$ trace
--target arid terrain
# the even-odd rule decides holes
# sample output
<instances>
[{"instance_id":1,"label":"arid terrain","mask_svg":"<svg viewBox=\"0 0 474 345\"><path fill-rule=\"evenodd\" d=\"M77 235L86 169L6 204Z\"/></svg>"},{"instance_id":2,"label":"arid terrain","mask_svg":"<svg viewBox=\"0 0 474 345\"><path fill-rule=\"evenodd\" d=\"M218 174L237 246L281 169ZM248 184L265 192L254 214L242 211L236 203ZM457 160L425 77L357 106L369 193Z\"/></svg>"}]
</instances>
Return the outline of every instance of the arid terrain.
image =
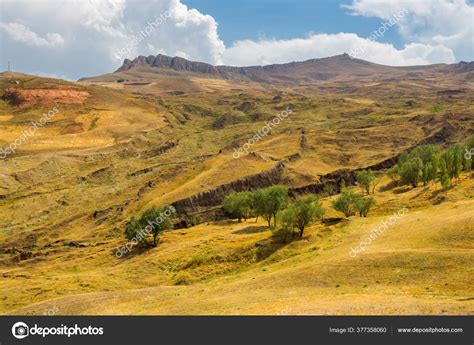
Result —
<instances>
[{"instance_id":1,"label":"arid terrain","mask_svg":"<svg viewBox=\"0 0 474 345\"><path fill-rule=\"evenodd\" d=\"M474 314L474 181L472 172L465 172L444 192L438 182L416 188L395 185L385 174L403 152L428 143L443 148L465 141L474 131L474 62L413 67L389 67L351 58L345 55L280 65L245 67L214 66L161 55L127 60L116 72L73 82L8 72L0 73L0 148L14 147L14 152L0 156L0 314L208 314L274 314ZM314 193L320 197L327 214L304 231L304 236L288 243L277 242L263 219L252 218L242 222L227 218L222 208L223 199L232 192L251 191L277 184L288 186L290 197ZM119 259L115 250L126 243L124 228L132 214L140 214L150 206L172 204L177 212L173 230L163 232L156 247L135 250ZM376 202L368 217L353 216L345 218L330 205L339 194L343 178L350 190L359 191L354 174L361 169L372 169L380 179L372 196ZM349 253L380 224L405 207L407 212L363 252L354 257ZM260 129L284 111L290 113L245 152L235 153ZM30 136L23 135L25 130L54 109L49 119Z\"/></svg>"}]
</instances>

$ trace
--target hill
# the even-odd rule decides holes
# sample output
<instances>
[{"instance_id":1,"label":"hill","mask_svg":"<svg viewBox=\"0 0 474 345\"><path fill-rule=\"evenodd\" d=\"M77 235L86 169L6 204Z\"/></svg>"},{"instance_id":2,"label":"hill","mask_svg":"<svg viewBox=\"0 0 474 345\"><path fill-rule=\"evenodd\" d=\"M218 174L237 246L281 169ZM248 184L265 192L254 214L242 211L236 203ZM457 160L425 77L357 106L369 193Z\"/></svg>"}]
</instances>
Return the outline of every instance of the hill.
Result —
<instances>
[{"instance_id":1,"label":"hill","mask_svg":"<svg viewBox=\"0 0 474 345\"><path fill-rule=\"evenodd\" d=\"M236 224L225 219L221 206L224 196L235 191L252 190L278 183L288 185L292 196L318 192L329 210L330 194L338 193L342 177L351 185L356 171L368 167L380 174L396 162L399 155L413 147L429 143L443 147L463 141L474 132L474 84L470 78L472 63L400 68L381 66L343 56L271 67L252 67L244 73L218 66L214 69L162 56L160 66L151 66L140 58L115 73L75 82L11 73L0 74L0 271L2 275L2 313L42 312L56 306L62 314L137 313L271 314L276 313L443 313L472 314L472 268L472 178L464 176L444 198L437 187L411 189L393 188L386 179L376 195L378 204L371 217L341 221L336 213L329 214L327 222L310 227L307 237L285 246L274 243L263 223ZM174 230L164 234L158 247L120 260L113 254L117 246L124 244L124 223L152 205L173 204L178 212ZM346 254L374 226L405 204L410 210L397 226L356 260ZM323 80L313 73L326 73L335 69L338 75ZM386 299L401 301L391 305Z\"/></svg>"}]
</instances>

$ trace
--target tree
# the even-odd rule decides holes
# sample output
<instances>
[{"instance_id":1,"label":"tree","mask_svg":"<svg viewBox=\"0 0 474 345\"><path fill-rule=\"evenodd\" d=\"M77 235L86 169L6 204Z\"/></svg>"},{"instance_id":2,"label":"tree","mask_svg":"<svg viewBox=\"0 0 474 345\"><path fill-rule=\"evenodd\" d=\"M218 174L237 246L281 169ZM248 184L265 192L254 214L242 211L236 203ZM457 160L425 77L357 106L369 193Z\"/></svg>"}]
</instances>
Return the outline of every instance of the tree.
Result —
<instances>
[{"instance_id":1,"label":"tree","mask_svg":"<svg viewBox=\"0 0 474 345\"><path fill-rule=\"evenodd\" d=\"M398 170L399 169L398 165L395 165L393 166L387 170L387 174L389 178L393 181L398 181L400 177Z\"/></svg>"},{"instance_id":2,"label":"tree","mask_svg":"<svg viewBox=\"0 0 474 345\"><path fill-rule=\"evenodd\" d=\"M135 216L136 215L132 215L130 219L126 224L125 229L125 235L128 240L131 240L137 237L140 231L140 225L138 221Z\"/></svg>"},{"instance_id":3,"label":"tree","mask_svg":"<svg viewBox=\"0 0 474 345\"><path fill-rule=\"evenodd\" d=\"M444 173L444 174L440 176L440 182L443 189L446 193L447 195L448 188L450 183L450 179L447 173Z\"/></svg>"},{"instance_id":4,"label":"tree","mask_svg":"<svg viewBox=\"0 0 474 345\"><path fill-rule=\"evenodd\" d=\"M464 165L464 169L465 171L470 172L472 168L472 159L466 159Z\"/></svg>"},{"instance_id":5,"label":"tree","mask_svg":"<svg viewBox=\"0 0 474 345\"><path fill-rule=\"evenodd\" d=\"M445 161L444 157L441 157L439 163L439 175L441 176L445 174L446 173L447 173L446 161Z\"/></svg>"},{"instance_id":6,"label":"tree","mask_svg":"<svg viewBox=\"0 0 474 345\"><path fill-rule=\"evenodd\" d=\"M467 140L467 149L469 150L474 149L474 135L471 135Z\"/></svg>"},{"instance_id":7,"label":"tree","mask_svg":"<svg viewBox=\"0 0 474 345\"><path fill-rule=\"evenodd\" d=\"M333 200L332 205L334 209L343 213L347 217L355 215L357 208L357 203L359 202L360 196L346 189L342 191L340 196L335 200Z\"/></svg>"},{"instance_id":8,"label":"tree","mask_svg":"<svg viewBox=\"0 0 474 345\"><path fill-rule=\"evenodd\" d=\"M440 157L438 153L437 153L432 156L432 158L430 164L429 180L431 181L435 181L437 177L437 173L440 163Z\"/></svg>"},{"instance_id":9,"label":"tree","mask_svg":"<svg viewBox=\"0 0 474 345\"><path fill-rule=\"evenodd\" d=\"M375 199L371 198L359 198L356 203L356 206L359 213L360 217L367 217L368 213L369 213L370 209L374 204L375 206Z\"/></svg>"},{"instance_id":10,"label":"tree","mask_svg":"<svg viewBox=\"0 0 474 345\"><path fill-rule=\"evenodd\" d=\"M356 179L361 189L365 191L368 196L370 192L370 191L374 189L376 184L376 179L377 181L375 174L372 170L364 170L357 172Z\"/></svg>"},{"instance_id":11,"label":"tree","mask_svg":"<svg viewBox=\"0 0 474 345\"><path fill-rule=\"evenodd\" d=\"M159 234L165 230L173 228L172 220L176 214L176 211L173 206L166 205L168 206L160 206L162 207L153 206L147 209L141 216L139 221L140 227L149 233L151 232L153 239L153 246L156 246L156 241Z\"/></svg>"},{"instance_id":12,"label":"tree","mask_svg":"<svg viewBox=\"0 0 474 345\"><path fill-rule=\"evenodd\" d=\"M341 179L340 186L340 190L341 192L346 189L346 184L345 179Z\"/></svg>"},{"instance_id":13,"label":"tree","mask_svg":"<svg viewBox=\"0 0 474 345\"><path fill-rule=\"evenodd\" d=\"M423 166L422 172L422 176L423 186L426 186L431 179L432 169L432 165L430 161Z\"/></svg>"},{"instance_id":14,"label":"tree","mask_svg":"<svg viewBox=\"0 0 474 345\"><path fill-rule=\"evenodd\" d=\"M316 219L321 219L325 212L320 201L314 196L310 195L305 197L298 197L295 202L282 212L282 221L285 226L292 228L296 228L300 230L299 236L302 238L305 227L312 223Z\"/></svg>"},{"instance_id":15,"label":"tree","mask_svg":"<svg viewBox=\"0 0 474 345\"><path fill-rule=\"evenodd\" d=\"M264 205L264 199L263 201L264 195L263 196L264 193L260 191L262 190L258 190L255 192L250 194L250 199L251 211L252 215L256 217L256 222L258 221L258 217L263 215L263 210L262 205Z\"/></svg>"},{"instance_id":16,"label":"tree","mask_svg":"<svg viewBox=\"0 0 474 345\"><path fill-rule=\"evenodd\" d=\"M224 199L223 206L224 210L232 216L238 219L239 222L241 222L242 218L246 219L249 217L251 209L251 193L247 192L242 192L238 193L233 193L229 195Z\"/></svg>"},{"instance_id":17,"label":"tree","mask_svg":"<svg viewBox=\"0 0 474 345\"><path fill-rule=\"evenodd\" d=\"M416 188L420 180L422 175L423 163L420 157L416 157L418 158L413 158L408 161L402 165L400 173L400 180L399 185L411 185Z\"/></svg>"},{"instance_id":18,"label":"tree","mask_svg":"<svg viewBox=\"0 0 474 345\"><path fill-rule=\"evenodd\" d=\"M267 188L257 190L254 199L256 203L256 213L264 217L267 220L269 228L271 225L271 219L274 218L274 227L277 223L277 216L278 212L286 207L288 200L288 190L286 186L279 185L275 185Z\"/></svg>"},{"instance_id":19,"label":"tree","mask_svg":"<svg viewBox=\"0 0 474 345\"><path fill-rule=\"evenodd\" d=\"M451 149L453 153L453 168L452 166L453 177L459 180L460 174L462 170L464 149L463 145L459 144L455 144Z\"/></svg>"}]
</instances>

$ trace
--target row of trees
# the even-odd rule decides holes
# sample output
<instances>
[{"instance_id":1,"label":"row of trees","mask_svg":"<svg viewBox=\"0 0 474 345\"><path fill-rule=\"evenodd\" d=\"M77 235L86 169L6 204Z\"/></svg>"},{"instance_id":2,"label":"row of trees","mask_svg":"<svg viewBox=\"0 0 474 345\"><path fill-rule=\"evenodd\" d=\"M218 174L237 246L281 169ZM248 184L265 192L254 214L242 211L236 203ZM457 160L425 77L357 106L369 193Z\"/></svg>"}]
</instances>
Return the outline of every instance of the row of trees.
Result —
<instances>
[{"instance_id":1,"label":"row of trees","mask_svg":"<svg viewBox=\"0 0 474 345\"><path fill-rule=\"evenodd\" d=\"M388 176L400 185L410 185L415 188L422 182L424 187L431 183L439 182L446 191L452 180L459 178L462 171L471 171L472 167L472 158L470 151L474 146L474 136L469 139L468 145L456 144L443 151L437 147L432 145L428 145L420 146L407 153L403 153L399 158L398 163L387 171Z\"/></svg>"},{"instance_id":2,"label":"row of trees","mask_svg":"<svg viewBox=\"0 0 474 345\"><path fill-rule=\"evenodd\" d=\"M223 204L223 208L230 217L235 218L240 222L244 219L255 217L257 221L260 216L266 220L269 227L273 226L276 230L277 224L277 219L280 219L283 227L290 230L295 228L299 230L299 236L302 237L305 228L317 219L322 219L325 213L324 209L321 202L316 195L309 195L297 197L292 203L289 203L288 188L281 185L276 185L251 192L246 192L232 193L226 197ZM333 201L332 205L334 209L341 212L347 217L355 215L357 212L362 217L367 217L371 207L375 204L374 198L364 198L363 196L350 191L345 188L345 183L343 182L341 195Z\"/></svg>"}]
</instances>

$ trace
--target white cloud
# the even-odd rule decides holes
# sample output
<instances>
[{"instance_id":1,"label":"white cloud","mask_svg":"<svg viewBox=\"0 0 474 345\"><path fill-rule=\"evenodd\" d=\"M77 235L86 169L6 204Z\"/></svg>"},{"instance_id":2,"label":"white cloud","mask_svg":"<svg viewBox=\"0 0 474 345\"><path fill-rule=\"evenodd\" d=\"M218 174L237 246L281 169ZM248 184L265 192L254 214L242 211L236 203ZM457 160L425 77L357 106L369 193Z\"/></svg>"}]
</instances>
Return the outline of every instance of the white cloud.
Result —
<instances>
[{"instance_id":1,"label":"white cloud","mask_svg":"<svg viewBox=\"0 0 474 345\"><path fill-rule=\"evenodd\" d=\"M422 42L425 44L441 44L453 50L457 59L471 60L474 49L474 6L470 5L466 0L425 0L419 1L397 0L353 0L352 4L344 7L348 8L354 15L372 17L376 17L386 20L394 14L404 8L408 13L398 22L399 32L406 41L411 42Z\"/></svg>"},{"instance_id":2,"label":"white cloud","mask_svg":"<svg viewBox=\"0 0 474 345\"><path fill-rule=\"evenodd\" d=\"M1 61L4 67L7 60L11 60L13 69L29 72L42 71L72 78L102 74L113 70L121 64L123 58L133 58L139 55L155 55L159 53L173 56L177 55L194 60L217 64L246 65L280 63L336 55L363 46L365 50L357 57L382 64L405 65L451 62L459 59L472 60L473 25L468 19L473 17L472 7L460 0L432 0L416 1L388 0L354 0L348 11L355 15L374 16L385 20L405 6L409 13L390 30L398 30L404 39L405 45L400 50L390 44L370 41L352 33L326 34L312 34L306 37L287 40L273 40L264 38L257 40L239 40L226 48L218 33L218 24L214 18L195 9L190 9L179 0L150 0L146 1L120 0L73 0L69 1L49 0L35 1L27 0L1 1L0 31L2 48ZM168 11L170 15L141 40L136 42L126 54L117 59L117 51L121 50L152 22Z\"/></svg>"},{"instance_id":3,"label":"white cloud","mask_svg":"<svg viewBox=\"0 0 474 345\"><path fill-rule=\"evenodd\" d=\"M4 30L9 36L12 40L24 43L29 45L41 47L43 46L52 47L62 45L64 41L61 35L57 33L48 33L43 37L32 31L26 26L22 24L18 23L0 23L0 28Z\"/></svg>"},{"instance_id":4,"label":"white cloud","mask_svg":"<svg viewBox=\"0 0 474 345\"><path fill-rule=\"evenodd\" d=\"M153 0L136 2L132 0L96 0L82 1L78 0L66 1L51 0L35 1L18 0L1 2L1 21L3 30L0 30L2 46L1 58L4 65L7 60L12 60L12 68L25 71L33 71L42 70L74 78L105 73L114 69L121 65L122 59L118 60L115 53L121 49L151 22L167 11L171 11L171 16L153 30L151 34L136 45L124 58L133 58L140 54L157 54L178 55L202 61L219 64L225 47L217 32L217 23L212 16L203 14L194 9L190 9L178 0ZM54 55L46 49L38 49L34 50L35 59L31 59L31 45L41 48L61 45L62 50L55 50ZM56 32L42 36L34 32ZM152 48L157 48L153 53Z\"/></svg>"},{"instance_id":5,"label":"white cloud","mask_svg":"<svg viewBox=\"0 0 474 345\"><path fill-rule=\"evenodd\" d=\"M400 50L389 44L377 42L362 38L355 34L349 33L340 33L338 34L316 34L304 39L251 41L247 40L239 41L225 51L223 58L224 63L232 65L256 65L287 62L292 61L298 61L341 54L345 52L349 53L358 50L362 52L355 57L378 63L389 65L417 65L444 62L451 63L455 60L452 50L441 45L409 44Z\"/></svg>"}]
</instances>

